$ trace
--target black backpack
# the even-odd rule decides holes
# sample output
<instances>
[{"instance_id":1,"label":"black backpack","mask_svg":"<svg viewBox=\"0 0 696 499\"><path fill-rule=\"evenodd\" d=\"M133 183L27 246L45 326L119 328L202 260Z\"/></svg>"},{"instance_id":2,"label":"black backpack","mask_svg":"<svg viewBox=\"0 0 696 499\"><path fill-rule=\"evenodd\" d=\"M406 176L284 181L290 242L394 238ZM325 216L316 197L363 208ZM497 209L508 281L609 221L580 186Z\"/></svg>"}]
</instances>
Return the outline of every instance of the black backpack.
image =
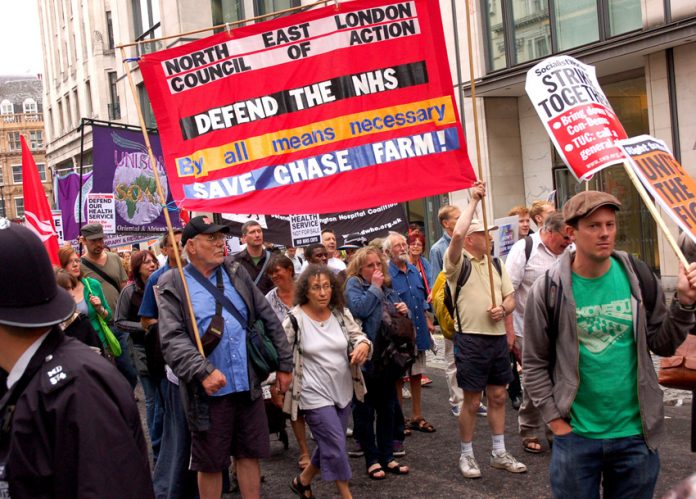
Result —
<instances>
[{"instance_id":1,"label":"black backpack","mask_svg":"<svg viewBox=\"0 0 696 499\"><path fill-rule=\"evenodd\" d=\"M372 363L374 376L395 381L408 373L416 359L417 353L415 328L411 319L398 313L384 310L380 328L375 339Z\"/></svg>"},{"instance_id":2,"label":"black backpack","mask_svg":"<svg viewBox=\"0 0 696 499\"><path fill-rule=\"evenodd\" d=\"M549 364L548 369L552 380L556 361L556 351L555 346L558 335L558 324L562 299L563 287L560 281L557 283L551 280L549 276L549 269L545 274L545 289L547 317L548 317L546 332L549 340L549 345L554 345L554 348L549 348ZM634 258L632 254L628 254L630 264L634 272L638 278L644 307L648 318L652 313L656 303L658 291L657 289L658 283L655 275L645 262Z\"/></svg>"}]
</instances>

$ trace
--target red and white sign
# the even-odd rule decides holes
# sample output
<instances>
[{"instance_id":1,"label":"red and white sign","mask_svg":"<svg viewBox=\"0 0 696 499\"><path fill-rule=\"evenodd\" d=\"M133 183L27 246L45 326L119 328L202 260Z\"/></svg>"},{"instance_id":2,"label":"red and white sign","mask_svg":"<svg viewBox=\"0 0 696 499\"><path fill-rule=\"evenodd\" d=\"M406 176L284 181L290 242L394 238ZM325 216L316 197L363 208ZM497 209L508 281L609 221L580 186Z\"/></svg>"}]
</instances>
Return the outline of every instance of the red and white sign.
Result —
<instances>
[{"instance_id":1,"label":"red and white sign","mask_svg":"<svg viewBox=\"0 0 696 499\"><path fill-rule=\"evenodd\" d=\"M626 160L624 153L613 141L627 138L626 134L597 80L594 67L586 65L569 56L559 56L545 59L527 72L526 91L555 146L559 154L578 180L585 180L596 172L606 167Z\"/></svg>"},{"instance_id":2,"label":"red and white sign","mask_svg":"<svg viewBox=\"0 0 696 499\"><path fill-rule=\"evenodd\" d=\"M227 31L190 43L143 56L139 63L160 133L168 180L177 205L188 210L228 213L299 214L344 211L409 200L469 187L475 182L454 97L438 2L430 0L360 0L345 2Z\"/></svg>"}]
</instances>

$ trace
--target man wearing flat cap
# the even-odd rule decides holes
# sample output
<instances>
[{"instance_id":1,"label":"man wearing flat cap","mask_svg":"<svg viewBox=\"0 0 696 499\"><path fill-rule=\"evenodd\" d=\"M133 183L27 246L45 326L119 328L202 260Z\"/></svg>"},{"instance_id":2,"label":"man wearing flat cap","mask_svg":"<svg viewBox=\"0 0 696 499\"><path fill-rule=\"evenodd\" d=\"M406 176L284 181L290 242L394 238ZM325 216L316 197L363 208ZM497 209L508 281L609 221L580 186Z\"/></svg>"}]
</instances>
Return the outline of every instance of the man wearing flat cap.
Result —
<instances>
[{"instance_id":1,"label":"man wearing flat cap","mask_svg":"<svg viewBox=\"0 0 696 499\"><path fill-rule=\"evenodd\" d=\"M652 498L660 466L657 448L664 430L663 398L650 355L671 356L693 325L696 296L696 264L680 268L675 294L668 309L660 283L645 264L622 251L615 250L617 216L622 204L611 194L595 191L584 191L571 198L562 209L568 234L575 239L575 252L565 252L544 277L540 277L530 290L524 317L524 388L554 434L551 468L551 487L555 497L599 497L601 485L605 497ZM646 301L655 301L652 307L645 307Z\"/></svg>"},{"instance_id":2,"label":"man wearing flat cap","mask_svg":"<svg viewBox=\"0 0 696 499\"><path fill-rule=\"evenodd\" d=\"M481 471L475 458L472 446L477 414L480 405L482 390L486 391L488 403L488 420L492 435L492 449L489 459L490 467L514 473L527 472L527 467L506 450L504 437L505 429L505 404L507 396L506 387L513 379L509 356L514 340L512 334L508 337L504 319L513 312L515 305L513 286L502 261L492 262L493 289L491 290L488 267L490 256L486 250L486 238L490 238L482 222L472 218L479 202L485 196L485 183L477 182L473 188L470 202L463 210L454 227L450 244L444 255L444 270L454 300L457 295L454 318L455 332L453 339L458 386L463 390L464 398L459 418L459 429L461 444L459 470L465 478L481 478ZM464 264L469 265L470 273L458 294L454 292ZM495 296L495 306L491 305ZM487 229L495 230L495 226Z\"/></svg>"},{"instance_id":3,"label":"man wearing flat cap","mask_svg":"<svg viewBox=\"0 0 696 499\"><path fill-rule=\"evenodd\" d=\"M73 315L75 304L69 293L57 286L49 258L40 239L26 228L0 218L0 319L0 439L0 497L17 499L26 498L154 498L144 437L138 410L128 383L110 363L79 341L65 336L57 325Z\"/></svg>"},{"instance_id":4,"label":"man wearing flat cap","mask_svg":"<svg viewBox=\"0 0 696 499\"><path fill-rule=\"evenodd\" d=\"M163 357L180 381L182 400L187 416L192 439L190 469L197 472L200 498L220 498L222 491L222 474L229 468L230 456L234 457L240 490L243 497L260 497L260 476L259 459L269 456L269 435L259 378L247 356L246 340L247 330L258 320L262 321L266 335L277 350L279 361L277 380L279 393L285 393L291 380L292 352L283 328L269 304L240 263L225 255L225 235L229 227L215 224L205 216L193 217L183 230L182 241L190 263L183 269L194 314L192 318L185 298L184 284L178 269L171 269L160 278L158 291L159 325ZM197 348L193 335L192 319L195 320L202 340L210 329L221 338L203 357Z\"/></svg>"}]
</instances>

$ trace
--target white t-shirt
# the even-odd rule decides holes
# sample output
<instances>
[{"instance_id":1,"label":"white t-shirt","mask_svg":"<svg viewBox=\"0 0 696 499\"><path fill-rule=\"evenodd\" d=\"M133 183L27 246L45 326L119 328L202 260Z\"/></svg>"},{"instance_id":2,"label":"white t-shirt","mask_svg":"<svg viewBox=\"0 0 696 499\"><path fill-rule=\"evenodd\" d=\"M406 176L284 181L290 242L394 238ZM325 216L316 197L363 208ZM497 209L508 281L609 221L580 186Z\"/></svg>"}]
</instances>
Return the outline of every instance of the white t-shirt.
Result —
<instances>
[{"instance_id":1,"label":"white t-shirt","mask_svg":"<svg viewBox=\"0 0 696 499\"><path fill-rule=\"evenodd\" d=\"M303 360L303 377L300 397L299 408L304 410L336 405L340 407L345 407L351 402L353 395L353 385L347 351L348 343L338 321L333 314L325 321L318 323L302 313L301 317Z\"/></svg>"}]
</instances>

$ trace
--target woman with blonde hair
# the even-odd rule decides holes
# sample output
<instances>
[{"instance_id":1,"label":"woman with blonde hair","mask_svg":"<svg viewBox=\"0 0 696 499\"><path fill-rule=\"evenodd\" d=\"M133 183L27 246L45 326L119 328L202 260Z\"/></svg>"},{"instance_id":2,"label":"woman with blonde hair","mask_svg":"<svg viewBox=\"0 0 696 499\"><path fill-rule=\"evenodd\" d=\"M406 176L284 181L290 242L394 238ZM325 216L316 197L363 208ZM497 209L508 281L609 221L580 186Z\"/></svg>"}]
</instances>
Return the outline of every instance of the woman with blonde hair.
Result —
<instances>
[{"instance_id":1,"label":"woman with blonde hair","mask_svg":"<svg viewBox=\"0 0 696 499\"><path fill-rule=\"evenodd\" d=\"M355 401L353 409L354 434L364 454L368 476L374 480L386 479L386 472L401 475L409 473L409 468L398 463L394 458L394 442L395 428L398 418L404 420L397 398L395 380L379 375L375 372L372 362L367 362L362 369L367 391L364 401ZM384 314L398 313L406 316L408 312L406 304L402 302L398 294L391 287L391 280L385 257L378 249L366 247L357 251L347 270L348 277L345 288L345 295L348 308L354 317L362 321L363 331L374 344L380 331ZM375 415L377 422L375 430Z\"/></svg>"}]
</instances>

